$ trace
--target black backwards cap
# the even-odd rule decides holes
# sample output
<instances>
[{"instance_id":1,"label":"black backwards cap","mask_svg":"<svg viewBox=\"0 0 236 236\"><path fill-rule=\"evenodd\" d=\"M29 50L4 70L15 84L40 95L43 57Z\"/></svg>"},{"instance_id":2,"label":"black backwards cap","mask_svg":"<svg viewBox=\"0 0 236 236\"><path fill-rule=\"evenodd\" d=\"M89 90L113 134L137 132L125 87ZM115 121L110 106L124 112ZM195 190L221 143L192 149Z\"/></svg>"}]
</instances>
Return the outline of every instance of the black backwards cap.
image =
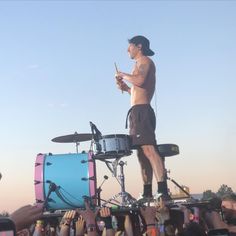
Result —
<instances>
[{"instance_id":1,"label":"black backwards cap","mask_svg":"<svg viewBox=\"0 0 236 236\"><path fill-rule=\"evenodd\" d=\"M136 36L134 36L134 37L128 40L128 42L136 45L137 46L139 44L143 45L142 46L142 51L145 56L153 56L155 54L150 48L150 44L149 40L145 37L140 35Z\"/></svg>"}]
</instances>

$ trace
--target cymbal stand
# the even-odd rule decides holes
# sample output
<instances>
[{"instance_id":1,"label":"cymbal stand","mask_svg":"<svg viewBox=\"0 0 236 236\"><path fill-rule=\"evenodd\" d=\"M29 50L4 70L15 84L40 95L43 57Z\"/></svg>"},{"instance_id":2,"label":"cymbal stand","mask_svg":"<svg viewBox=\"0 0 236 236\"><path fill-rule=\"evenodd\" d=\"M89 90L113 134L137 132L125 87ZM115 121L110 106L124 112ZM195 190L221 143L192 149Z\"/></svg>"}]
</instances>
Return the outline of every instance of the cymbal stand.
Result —
<instances>
[{"instance_id":1,"label":"cymbal stand","mask_svg":"<svg viewBox=\"0 0 236 236\"><path fill-rule=\"evenodd\" d=\"M127 196L125 189L125 182L124 169L124 165L127 164L122 161L119 162L120 168L120 175L118 176L120 180L121 190L122 206L124 206L126 199L126 194Z\"/></svg>"},{"instance_id":2,"label":"cymbal stand","mask_svg":"<svg viewBox=\"0 0 236 236\"><path fill-rule=\"evenodd\" d=\"M102 182L98 188L97 187L96 192L98 203L97 205L100 207L101 205L101 199L102 201L101 196L102 188L101 188L104 183L108 178L108 176L104 175L104 177L102 178L104 178Z\"/></svg>"},{"instance_id":3,"label":"cymbal stand","mask_svg":"<svg viewBox=\"0 0 236 236\"><path fill-rule=\"evenodd\" d=\"M78 155L79 144L81 143L77 142L75 143L76 145L76 152Z\"/></svg>"}]
</instances>

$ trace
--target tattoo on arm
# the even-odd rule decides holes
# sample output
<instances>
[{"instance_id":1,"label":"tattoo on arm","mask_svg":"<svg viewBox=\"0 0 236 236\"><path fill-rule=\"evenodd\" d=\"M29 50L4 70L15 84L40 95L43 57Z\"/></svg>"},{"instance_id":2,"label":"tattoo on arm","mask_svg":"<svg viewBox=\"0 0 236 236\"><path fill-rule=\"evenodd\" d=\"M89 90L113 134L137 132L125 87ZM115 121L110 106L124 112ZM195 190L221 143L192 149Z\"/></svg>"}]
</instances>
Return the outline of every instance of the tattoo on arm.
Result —
<instances>
[{"instance_id":1,"label":"tattoo on arm","mask_svg":"<svg viewBox=\"0 0 236 236\"><path fill-rule=\"evenodd\" d=\"M146 79L149 69L149 65L147 64L141 64L138 69L139 70L139 74L145 79Z\"/></svg>"}]
</instances>

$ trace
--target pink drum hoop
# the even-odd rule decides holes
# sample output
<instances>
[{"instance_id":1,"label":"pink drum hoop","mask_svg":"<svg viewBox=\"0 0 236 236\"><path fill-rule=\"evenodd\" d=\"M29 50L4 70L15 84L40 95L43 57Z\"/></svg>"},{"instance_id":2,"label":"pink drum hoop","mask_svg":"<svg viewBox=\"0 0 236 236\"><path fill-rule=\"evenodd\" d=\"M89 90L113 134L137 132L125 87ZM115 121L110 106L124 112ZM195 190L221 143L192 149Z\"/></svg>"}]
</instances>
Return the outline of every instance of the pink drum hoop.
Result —
<instances>
[{"instance_id":1,"label":"pink drum hoop","mask_svg":"<svg viewBox=\"0 0 236 236\"><path fill-rule=\"evenodd\" d=\"M44 201L45 197L44 196L44 191L43 193L44 186L43 188L44 180L43 176L44 170L44 162L45 154L38 154L36 158L35 167L35 177L34 175L35 183L35 196L37 196L37 199L39 203Z\"/></svg>"}]
</instances>

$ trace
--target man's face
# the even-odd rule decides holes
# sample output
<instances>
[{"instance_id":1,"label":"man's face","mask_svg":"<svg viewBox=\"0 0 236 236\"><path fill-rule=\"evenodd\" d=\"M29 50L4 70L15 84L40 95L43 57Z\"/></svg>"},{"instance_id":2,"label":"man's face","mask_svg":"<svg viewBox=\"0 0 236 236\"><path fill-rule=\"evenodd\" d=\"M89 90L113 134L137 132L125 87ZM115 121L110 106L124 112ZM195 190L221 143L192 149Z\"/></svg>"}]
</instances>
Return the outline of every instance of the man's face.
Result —
<instances>
[{"instance_id":1,"label":"man's face","mask_svg":"<svg viewBox=\"0 0 236 236\"><path fill-rule=\"evenodd\" d=\"M221 208L229 209L233 209L234 207L234 201L228 200L223 200L221 206L223 207Z\"/></svg>"},{"instance_id":2,"label":"man's face","mask_svg":"<svg viewBox=\"0 0 236 236\"><path fill-rule=\"evenodd\" d=\"M140 45L136 45L138 46L134 45L136 44L130 43L127 50L129 55L131 59L135 59L138 54L141 50Z\"/></svg>"},{"instance_id":3,"label":"man's face","mask_svg":"<svg viewBox=\"0 0 236 236\"><path fill-rule=\"evenodd\" d=\"M223 200L222 203L221 208L222 206L222 210L224 214L226 220L235 219L236 217L236 202L231 200Z\"/></svg>"}]
</instances>

